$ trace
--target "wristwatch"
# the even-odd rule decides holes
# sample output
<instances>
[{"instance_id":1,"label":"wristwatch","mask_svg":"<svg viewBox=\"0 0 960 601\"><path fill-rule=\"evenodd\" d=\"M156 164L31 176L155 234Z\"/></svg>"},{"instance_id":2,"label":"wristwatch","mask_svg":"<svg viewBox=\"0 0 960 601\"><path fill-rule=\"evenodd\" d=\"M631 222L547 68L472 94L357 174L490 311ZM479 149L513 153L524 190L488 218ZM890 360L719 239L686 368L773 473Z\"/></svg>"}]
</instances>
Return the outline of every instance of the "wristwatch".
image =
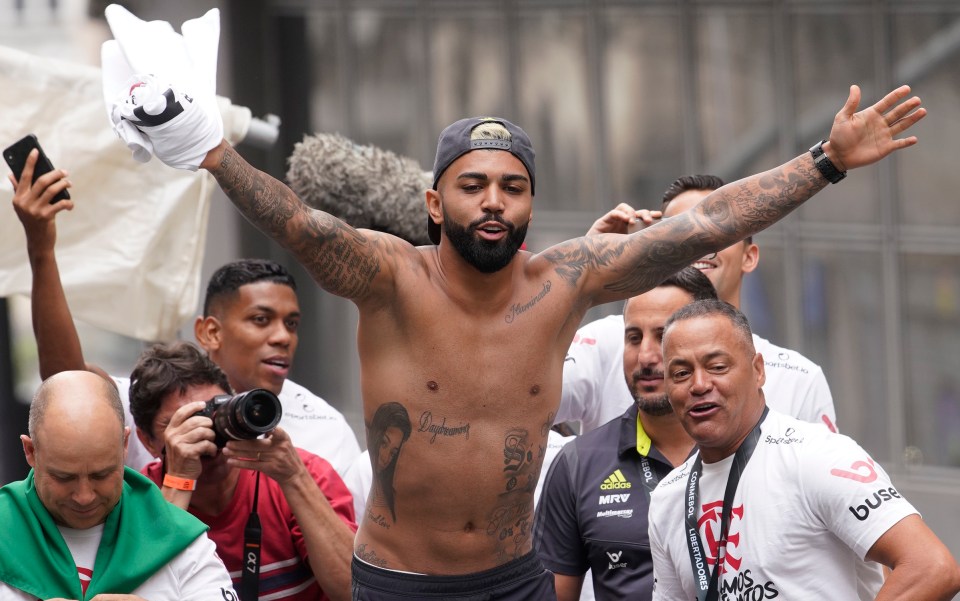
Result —
<instances>
[{"instance_id":1,"label":"wristwatch","mask_svg":"<svg viewBox=\"0 0 960 601\"><path fill-rule=\"evenodd\" d=\"M815 164L820 173L832 184L837 183L846 177L846 171L839 171L836 167L824 152L822 146L827 140L822 140L809 149Z\"/></svg>"}]
</instances>

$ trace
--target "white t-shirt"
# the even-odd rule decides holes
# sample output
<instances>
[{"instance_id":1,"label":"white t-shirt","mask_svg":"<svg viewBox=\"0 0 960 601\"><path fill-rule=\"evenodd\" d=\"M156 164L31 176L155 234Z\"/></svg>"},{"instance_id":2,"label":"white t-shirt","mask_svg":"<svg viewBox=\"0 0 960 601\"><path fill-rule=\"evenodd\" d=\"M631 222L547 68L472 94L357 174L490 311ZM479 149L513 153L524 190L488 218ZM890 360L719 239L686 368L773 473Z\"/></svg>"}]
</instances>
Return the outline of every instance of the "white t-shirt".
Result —
<instances>
[{"instance_id":1,"label":"white t-shirt","mask_svg":"<svg viewBox=\"0 0 960 601\"><path fill-rule=\"evenodd\" d=\"M369 456L369 451L365 451L355 459L342 478L353 497L356 519L358 524L363 520L365 507L368 495L372 485L372 467ZM574 436L564 436L551 429L548 434L547 447L541 472L534 494L534 504L536 505L542 489L544 477L551 464L563 446L575 438Z\"/></svg>"},{"instance_id":2,"label":"white t-shirt","mask_svg":"<svg viewBox=\"0 0 960 601\"><path fill-rule=\"evenodd\" d=\"M226 568L216 553L215 545L205 534L201 534L196 540L130 594L152 601L236 601L238 598ZM84 590L91 577L103 528L103 524L86 530L77 530L60 527L61 533L74 558L81 581L85 581ZM0 582L0 601L36 601L36 597ZM149 549L144 549L144 553L150 553Z\"/></svg>"},{"instance_id":3,"label":"white t-shirt","mask_svg":"<svg viewBox=\"0 0 960 601\"><path fill-rule=\"evenodd\" d=\"M881 565L863 560L870 549L887 530L917 510L896 491L883 469L852 439L771 410L762 426L758 444L743 473L734 498L719 599L873 599L882 584ZM654 567L654 600L694 599L696 594L684 519L689 474L694 462L693 457L662 480L652 497L649 515L649 535ZM710 570L716 557L720 515L731 457L702 467L698 513L699 533Z\"/></svg>"},{"instance_id":4,"label":"white t-shirt","mask_svg":"<svg viewBox=\"0 0 960 601\"><path fill-rule=\"evenodd\" d=\"M327 460L341 476L361 452L354 432L340 412L302 386L286 379L278 397L283 407L283 415L279 425L289 434L294 445ZM131 429L131 433L126 464L139 471L148 463L155 459L139 441L129 406L129 378L114 377L126 414L126 423Z\"/></svg>"},{"instance_id":5,"label":"white t-shirt","mask_svg":"<svg viewBox=\"0 0 960 601\"><path fill-rule=\"evenodd\" d=\"M582 422L582 432L587 432L621 415L634 401L623 374L624 324L623 315L612 315L592 322L579 329L565 359L561 400L556 422L577 421ZM804 421L826 424L835 432L836 416L832 397L821 368L799 353L774 345L754 333L753 338L756 351L764 357L766 380L763 388L768 404L771 408Z\"/></svg>"}]
</instances>

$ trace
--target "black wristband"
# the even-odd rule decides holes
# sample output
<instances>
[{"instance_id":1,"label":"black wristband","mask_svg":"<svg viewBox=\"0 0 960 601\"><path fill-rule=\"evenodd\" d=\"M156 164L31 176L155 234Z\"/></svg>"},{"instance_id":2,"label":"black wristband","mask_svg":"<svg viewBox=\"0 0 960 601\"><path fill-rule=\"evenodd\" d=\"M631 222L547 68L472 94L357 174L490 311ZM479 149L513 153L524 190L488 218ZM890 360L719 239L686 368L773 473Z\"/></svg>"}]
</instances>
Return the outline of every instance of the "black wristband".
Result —
<instances>
[{"instance_id":1,"label":"black wristband","mask_svg":"<svg viewBox=\"0 0 960 601\"><path fill-rule=\"evenodd\" d=\"M815 165L820 173L832 184L836 184L846 177L846 171L839 171L836 167L824 152L822 146L827 140L822 140L809 149Z\"/></svg>"}]
</instances>

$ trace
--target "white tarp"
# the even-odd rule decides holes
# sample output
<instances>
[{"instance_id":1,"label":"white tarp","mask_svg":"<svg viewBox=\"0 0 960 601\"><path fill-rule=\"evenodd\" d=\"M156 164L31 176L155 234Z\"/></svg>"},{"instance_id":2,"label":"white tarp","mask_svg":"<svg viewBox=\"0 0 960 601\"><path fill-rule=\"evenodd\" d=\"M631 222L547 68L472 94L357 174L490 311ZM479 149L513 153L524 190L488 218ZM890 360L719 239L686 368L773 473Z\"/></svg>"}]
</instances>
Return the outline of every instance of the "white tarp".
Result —
<instances>
[{"instance_id":1,"label":"white tarp","mask_svg":"<svg viewBox=\"0 0 960 601\"><path fill-rule=\"evenodd\" d=\"M145 164L136 163L108 123L103 100L100 69L42 58L0 46L0 149L29 133L35 133L54 165L69 170L75 209L57 216L57 257L67 298L75 318L110 331L145 340L169 340L194 315L199 295L199 275L205 243L210 198L216 181L205 171L191 172L172 169L155 159ZM0 185L0 296L30 292L31 278L22 227L12 208L12 187L5 177ZM223 111L225 100L220 99L228 141L244 135L249 122L249 110Z\"/></svg>"}]
</instances>

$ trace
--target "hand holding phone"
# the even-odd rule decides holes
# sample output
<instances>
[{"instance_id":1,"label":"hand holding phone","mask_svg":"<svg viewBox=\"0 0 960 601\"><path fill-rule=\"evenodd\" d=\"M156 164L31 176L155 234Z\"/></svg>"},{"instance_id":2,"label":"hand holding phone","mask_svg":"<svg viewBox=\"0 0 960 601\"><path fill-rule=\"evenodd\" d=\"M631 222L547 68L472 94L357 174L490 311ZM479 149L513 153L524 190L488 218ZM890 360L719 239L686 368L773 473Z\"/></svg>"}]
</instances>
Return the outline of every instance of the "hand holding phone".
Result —
<instances>
[{"instance_id":1,"label":"hand holding phone","mask_svg":"<svg viewBox=\"0 0 960 601\"><path fill-rule=\"evenodd\" d=\"M34 134L29 134L5 149L3 152L4 158L19 182L29 154L33 149L37 149L39 153L34 168L32 182L36 182L39 177L54 170L53 165L43 150ZM49 203L53 204L61 200L70 199L69 192L65 188L52 198Z\"/></svg>"}]
</instances>

